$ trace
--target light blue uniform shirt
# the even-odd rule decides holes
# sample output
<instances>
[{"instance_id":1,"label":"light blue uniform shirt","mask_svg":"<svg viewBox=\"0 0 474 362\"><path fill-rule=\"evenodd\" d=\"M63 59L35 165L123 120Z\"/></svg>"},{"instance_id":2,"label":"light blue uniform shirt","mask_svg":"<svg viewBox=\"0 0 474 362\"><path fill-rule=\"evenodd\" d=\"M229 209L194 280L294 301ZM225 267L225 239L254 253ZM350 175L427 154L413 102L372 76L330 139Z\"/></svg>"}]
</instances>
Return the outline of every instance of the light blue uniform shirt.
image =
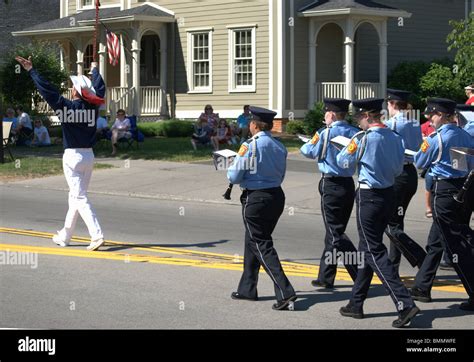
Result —
<instances>
[{"instance_id":1,"label":"light blue uniform shirt","mask_svg":"<svg viewBox=\"0 0 474 362\"><path fill-rule=\"evenodd\" d=\"M468 122L464 127L464 130L469 133L473 138L474 136L474 121L472 121Z\"/></svg>"},{"instance_id":2,"label":"light blue uniform shirt","mask_svg":"<svg viewBox=\"0 0 474 362\"><path fill-rule=\"evenodd\" d=\"M393 186L396 177L401 174L403 170L404 152L403 142L401 137L388 128L375 126L366 131L364 137L360 137L364 132L359 133L352 139L351 143L342 150L337 156L337 164L343 168L352 168L358 165L358 176L359 182L367 185L372 188L379 189L383 189ZM363 146L363 138L365 137L365 146Z\"/></svg>"},{"instance_id":3,"label":"light blue uniform shirt","mask_svg":"<svg viewBox=\"0 0 474 362\"><path fill-rule=\"evenodd\" d=\"M227 176L231 184L239 184L243 189L255 190L279 187L283 181L286 171L286 165L287 151L285 146L271 136L270 132L262 131L241 145L241 151L227 171ZM244 154L245 148L248 148Z\"/></svg>"},{"instance_id":4,"label":"light blue uniform shirt","mask_svg":"<svg viewBox=\"0 0 474 362\"><path fill-rule=\"evenodd\" d=\"M419 150L421 145L423 141L422 133L420 123L418 120L408 120L403 112L399 112L399 113L387 121L386 120L385 125L399 134L402 138L404 142L405 148L415 152ZM405 162L414 162L413 157L405 155Z\"/></svg>"},{"instance_id":5,"label":"light blue uniform shirt","mask_svg":"<svg viewBox=\"0 0 474 362\"><path fill-rule=\"evenodd\" d=\"M305 157L313 159L318 159L318 166L321 173L328 174L332 176L347 177L351 177L355 171L355 166L348 168L342 168L338 166L336 159L337 155L340 151L329 141L336 136L343 136L347 138L351 138L360 130L350 125L345 121L336 121L329 127L317 131L313 139L302 146L300 151ZM327 138L327 143L325 155L322 155L326 136Z\"/></svg>"},{"instance_id":6,"label":"light blue uniform shirt","mask_svg":"<svg viewBox=\"0 0 474 362\"><path fill-rule=\"evenodd\" d=\"M452 167L450 155L450 147L461 147L474 148L474 139L465 131L454 124L445 124L427 138L415 156L415 163L417 168L422 169L430 168L429 175L441 178L459 178L467 176L468 171L457 170ZM442 146L441 159L437 162L440 152L439 139L439 135L441 136Z\"/></svg>"}]
</instances>

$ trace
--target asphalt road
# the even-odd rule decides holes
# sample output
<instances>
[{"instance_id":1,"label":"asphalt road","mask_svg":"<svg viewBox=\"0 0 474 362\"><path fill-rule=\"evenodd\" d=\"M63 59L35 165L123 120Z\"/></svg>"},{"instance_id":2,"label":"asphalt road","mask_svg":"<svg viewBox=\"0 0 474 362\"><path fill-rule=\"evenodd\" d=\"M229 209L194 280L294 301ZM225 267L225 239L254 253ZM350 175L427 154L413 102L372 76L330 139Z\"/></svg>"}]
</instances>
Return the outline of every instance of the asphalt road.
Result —
<instances>
[{"instance_id":1,"label":"asphalt road","mask_svg":"<svg viewBox=\"0 0 474 362\"><path fill-rule=\"evenodd\" d=\"M237 302L228 298L240 279L240 270L225 255L236 258L243 253L241 212L239 206L100 195L90 195L108 240L133 243L137 245L109 244L99 253L85 252L85 242L74 242L70 248L57 248L45 235L22 235L0 232L2 249L39 251L37 269L27 265L0 265L0 327L49 328L341 328L390 328L391 321L396 318L395 307L380 285L374 285L365 306L366 320L355 320L341 317L337 311L350 297L351 284L341 272L335 291L316 290L310 285L311 273L295 271L289 276L299 295L294 312L277 312L270 310L274 300L273 287L268 276L261 274L259 285L260 302ZM64 191L36 190L12 184L0 186L0 227L53 233L61 226L66 209L67 197ZM307 264L319 264L324 233L321 216L313 213L292 213L287 208L274 234L276 248L282 260ZM434 303L419 305L423 312L412 324L418 328L473 328L474 316L458 310L456 305L467 297L465 293L438 289L433 291ZM405 227L415 239L425 241L430 221L408 220ZM415 271L405 262L400 270L402 275L413 276ZM357 241L355 220L351 219L348 235ZM75 234L81 236L88 236L81 220ZM449 272L445 273L447 281L455 282ZM202 256L198 253L212 253L220 255Z\"/></svg>"}]
</instances>

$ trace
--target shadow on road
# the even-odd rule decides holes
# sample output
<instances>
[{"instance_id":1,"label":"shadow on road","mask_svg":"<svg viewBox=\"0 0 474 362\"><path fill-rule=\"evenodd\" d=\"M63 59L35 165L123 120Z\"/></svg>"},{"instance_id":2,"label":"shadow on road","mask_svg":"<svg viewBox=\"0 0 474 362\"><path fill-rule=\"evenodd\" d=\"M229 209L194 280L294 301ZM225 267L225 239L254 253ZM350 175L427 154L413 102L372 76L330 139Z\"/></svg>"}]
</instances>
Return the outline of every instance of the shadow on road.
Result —
<instances>
[{"instance_id":1,"label":"shadow on road","mask_svg":"<svg viewBox=\"0 0 474 362\"><path fill-rule=\"evenodd\" d=\"M223 240L213 241L201 243L191 243L185 244L187 243L173 244L137 244L117 245L109 246L108 251L118 251L137 247L144 248L162 247L185 248L189 247L208 248L213 248L218 245L226 243L231 240L225 239ZM107 244L110 245L112 244Z\"/></svg>"}]
</instances>

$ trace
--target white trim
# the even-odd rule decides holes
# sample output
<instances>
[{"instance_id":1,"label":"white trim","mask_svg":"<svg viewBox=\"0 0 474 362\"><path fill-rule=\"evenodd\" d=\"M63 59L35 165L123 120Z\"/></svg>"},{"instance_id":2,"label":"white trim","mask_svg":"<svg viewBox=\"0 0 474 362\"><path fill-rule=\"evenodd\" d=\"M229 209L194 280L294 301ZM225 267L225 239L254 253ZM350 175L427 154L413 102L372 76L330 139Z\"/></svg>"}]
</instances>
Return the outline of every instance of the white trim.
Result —
<instances>
[{"instance_id":1,"label":"white trim","mask_svg":"<svg viewBox=\"0 0 474 362\"><path fill-rule=\"evenodd\" d=\"M213 93L213 54L212 50L213 46L213 28L201 28L187 29L187 68L188 94L203 93ZM209 87L203 88L194 88L194 81L192 60L193 48L192 50L193 40L193 35L200 33L207 33L209 37L208 43L209 75Z\"/></svg>"},{"instance_id":2,"label":"white trim","mask_svg":"<svg viewBox=\"0 0 474 362\"><path fill-rule=\"evenodd\" d=\"M140 4L139 6L148 5L153 7L159 10L167 13L171 15L175 16L175 12L172 11L166 8L154 3L147 1L145 2Z\"/></svg>"},{"instance_id":3,"label":"white trim","mask_svg":"<svg viewBox=\"0 0 474 362\"><path fill-rule=\"evenodd\" d=\"M356 15L369 16L392 17L399 17L410 18L413 14L406 11L400 10L379 10L365 9L343 8L345 9L321 10L316 10L300 12L299 11L298 15L304 17L330 16L335 15Z\"/></svg>"},{"instance_id":4,"label":"white trim","mask_svg":"<svg viewBox=\"0 0 474 362\"><path fill-rule=\"evenodd\" d=\"M284 38L285 34L284 29L284 1L278 1L277 15L278 17L277 21L278 37L278 52L277 59L278 57L277 91L277 113L276 117L279 118L283 116L284 100L284 55L285 57L284 48Z\"/></svg>"},{"instance_id":5,"label":"white trim","mask_svg":"<svg viewBox=\"0 0 474 362\"><path fill-rule=\"evenodd\" d=\"M293 26L290 27L290 64L289 68L290 72L290 108L294 110L295 104L295 96L294 92L295 84L295 43L294 38L295 40L295 28L296 24L295 23L296 19L295 14L295 7L294 0L290 0L290 17L293 18Z\"/></svg>"},{"instance_id":6,"label":"white trim","mask_svg":"<svg viewBox=\"0 0 474 362\"><path fill-rule=\"evenodd\" d=\"M268 108L273 108L273 82L274 74L273 59L274 43L273 24L274 26L273 19L273 0L269 0L269 20L268 24L269 28L269 95Z\"/></svg>"},{"instance_id":7,"label":"white trim","mask_svg":"<svg viewBox=\"0 0 474 362\"><path fill-rule=\"evenodd\" d=\"M65 28L57 29L35 30L28 31L24 31L12 32L12 36L29 36L33 35L52 34L74 33L79 32L93 31L95 27L91 26L84 26L80 27Z\"/></svg>"},{"instance_id":8,"label":"white trim","mask_svg":"<svg viewBox=\"0 0 474 362\"><path fill-rule=\"evenodd\" d=\"M248 26L240 27L232 26L228 28L228 90L229 93L256 93L256 75L257 71L256 56L256 50L257 46L256 39L256 30L257 26ZM235 82L234 63L235 35L236 31L240 31L241 30L251 30L252 54L252 86L244 86L236 87Z\"/></svg>"},{"instance_id":9,"label":"white trim","mask_svg":"<svg viewBox=\"0 0 474 362\"><path fill-rule=\"evenodd\" d=\"M124 16L120 16L112 18L105 18L100 20L104 23L112 23L130 21L138 21L161 22L165 22L174 23L176 19L168 17L161 17L145 15L128 15ZM77 22L80 24L95 24L95 19L92 20L81 20Z\"/></svg>"},{"instance_id":10,"label":"white trim","mask_svg":"<svg viewBox=\"0 0 474 362\"><path fill-rule=\"evenodd\" d=\"M231 29L248 28L257 28L258 26L258 24L257 23L253 23L251 24L242 24L230 25L226 26L227 29Z\"/></svg>"},{"instance_id":11,"label":"white trim","mask_svg":"<svg viewBox=\"0 0 474 362\"><path fill-rule=\"evenodd\" d=\"M214 31L214 27L197 27L195 28L188 28L187 27L186 32L190 33L195 32L205 32L207 31L212 32Z\"/></svg>"}]
</instances>

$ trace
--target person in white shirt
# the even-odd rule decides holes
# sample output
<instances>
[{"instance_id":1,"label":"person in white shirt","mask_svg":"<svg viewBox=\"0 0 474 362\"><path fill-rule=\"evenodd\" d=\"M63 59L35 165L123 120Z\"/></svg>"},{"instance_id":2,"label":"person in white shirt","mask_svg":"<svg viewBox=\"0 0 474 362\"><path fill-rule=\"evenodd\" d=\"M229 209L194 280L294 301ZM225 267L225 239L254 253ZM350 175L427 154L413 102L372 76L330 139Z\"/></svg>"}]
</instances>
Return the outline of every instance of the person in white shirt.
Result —
<instances>
[{"instance_id":1,"label":"person in white shirt","mask_svg":"<svg viewBox=\"0 0 474 362\"><path fill-rule=\"evenodd\" d=\"M124 138L130 138L132 135L130 131L131 125L130 120L126 116L126 112L122 109L117 110L117 117L111 129L112 133L111 141L112 143L112 156L115 156L117 151L117 143L119 139Z\"/></svg>"},{"instance_id":2,"label":"person in white shirt","mask_svg":"<svg viewBox=\"0 0 474 362\"><path fill-rule=\"evenodd\" d=\"M97 128L97 134L96 132L97 140L104 138L106 138L108 130L109 130L108 123L106 118L102 116L100 116L97 120L96 124Z\"/></svg>"},{"instance_id":3,"label":"person in white shirt","mask_svg":"<svg viewBox=\"0 0 474 362\"><path fill-rule=\"evenodd\" d=\"M16 131L18 138L17 145L27 144L31 140L31 136L33 132L33 126L30 118L28 114L24 110L23 106L18 106L16 109L18 117L18 123Z\"/></svg>"},{"instance_id":4,"label":"person in white shirt","mask_svg":"<svg viewBox=\"0 0 474 362\"><path fill-rule=\"evenodd\" d=\"M51 145L51 142L49 134L47 129L42 123L42 121L37 119L34 123L35 125L34 133L34 137L32 142L31 145L34 146L47 146Z\"/></svg>"}]
</instances>

